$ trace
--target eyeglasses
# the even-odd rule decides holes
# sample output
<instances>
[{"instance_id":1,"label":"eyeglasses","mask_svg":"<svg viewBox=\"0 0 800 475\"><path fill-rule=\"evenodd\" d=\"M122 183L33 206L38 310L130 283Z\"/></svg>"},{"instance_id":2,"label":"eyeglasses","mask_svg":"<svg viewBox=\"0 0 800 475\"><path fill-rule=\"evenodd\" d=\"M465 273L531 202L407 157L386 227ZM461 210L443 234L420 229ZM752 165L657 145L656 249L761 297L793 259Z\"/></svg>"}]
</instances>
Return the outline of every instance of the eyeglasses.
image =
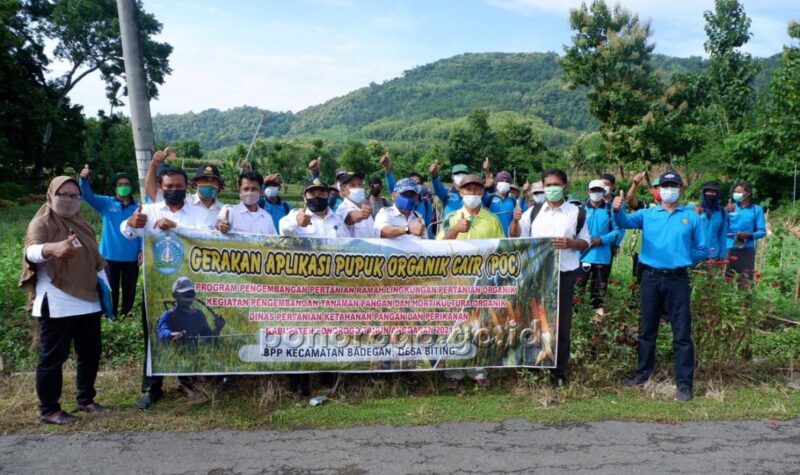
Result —
<instances>
[{"instance_id":1,"label":"eyeglasses","mask_svg":"<svg viewBox=\"0 0 800 475\"><path fill-rule=\"evenodd\" d=\"M57 192L56 194L55 192L55 196L63 199L72 200L79 200L81 196L80 194L65 193L61 192Z\"/></svg>"}]
</instances>

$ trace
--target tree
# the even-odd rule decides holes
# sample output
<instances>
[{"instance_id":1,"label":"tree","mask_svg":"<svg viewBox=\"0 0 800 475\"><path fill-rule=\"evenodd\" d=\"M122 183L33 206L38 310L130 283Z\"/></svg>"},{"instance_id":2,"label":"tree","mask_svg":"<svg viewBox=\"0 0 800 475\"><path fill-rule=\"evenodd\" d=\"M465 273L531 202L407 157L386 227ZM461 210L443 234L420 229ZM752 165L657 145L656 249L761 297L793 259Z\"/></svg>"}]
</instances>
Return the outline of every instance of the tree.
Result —
<instances>
[{"instance_id":1,"label":"tree","mask_svg":"<svg viewBox=\"0 0 800 475\"><path fill-rule=\"evenodd\" d=\"M129 119L120 115L107 116L101 112L97 118L86 119L86 123L84 150L85 163L89 164L92 171L92 178L96 190L103 190L102 193L111 192L109 179L116 172L127 172L136 175L136 165L130 158L131 152L134 148L132 131ZM82 164L76 163L76 169L82 168Z\"/></svg>"},{"instance_id":2,"label":"tree","mask_svg":"<svg viewBox=\"0 0 800 475\"><path fill-rule=\"evenodd\" d=\"M449 134L446 155L451 164L466 164L472 172L477 174L481 169L481 165L485 158L498 159L502 158L502 152L496 135L489 125L489 113L486 109L476 108L469 113L466 120L466 127L454 127Z\"/></svg>"},{"instance_id":3,"label":"tree","mask_svg":"<svg viewBox=\"0 0 800 475\"><path fill-rule=\"evenodd\" d=\"M377 173L379 166L376 160L372 158L366 146L361 141L349 141L339 159L341 166L347 170L357 172L363 172L367 177Z\"/></svg>"},{"instance_id":4,"label":"tree","mask_svg":"<svg viewBox=\"0 0 800 475\"><path fill-rule=\"evenodd\" d=\"M651 34L649 23L640 23L637 16L617 5L611 11L603 0L594 0L588 8L584 2L579 8L570 10L570 25L575 34L572 38L572 45L565 48L565 55L560 61L570 90L582 85L589 87L589 110L602 124L600 130L604 140L608 156L621 164L626 161L649 158L650 145L642 142L635 128L649 111L652 101L660 94L661 85L652 68L651 57L655 45L647 42Z\"/></svg>"},{"instance_id":5,"label":"tree","mask_svg":"<svg viewBox=\"0 0 800 475\"><path fill-rule=\"evenodd\" d=\"M34 25L35 34L27 38L32 44L41 44L42 40L54 43L54 57L70 66L68 71L54 80L43 81L42 85L48 92L48 97L59 109L69 94L79 82L92 73L99 72L106 85L106 94L112 107L122 105L120 97L126 94L121 82L124 75L124 66L116 5L115 0L26 0L22 7L28 24ZM138 1L140 36L148 87L148 93L151 98L157 98L159 86L171 71L167 60L173 48L168 44L155 41L152 37L161 32L162 26L152 14L146 13ZM41 148L44 153L48 148L54 131L52 120L47 120L41 137ZM41 174L41 163L37 163L35 174Z\"/></svg>"},{"instance_id":6,"label":"tree","mask_svg":"<svg viewBox=\"0 0 800 475\"><path fill-rule=\"evenodd\" d=\"M780 149L778 153L784 157L787 164L797 164L800 160L800 24L792 21L787 29L789 37L796 43L784 47L779 66L773 74L770 86L769 106L768 111L769 125L768 129L773 131Z\"/></svg>"},{"instance_id":7,"label":"tree","mask_svg":"<svg viewBox=\"0 0 800 475\"><path fill-rule=\"evenodd\" d=\"M741 131L744 127L744 121L753 104L753 82L759 69L749 54L740 51L741 47L747 43L751 35L749 31L751 21L747 16L742 5L736 0L715 0L715 11L704 11L705 27L707 38L704 47L709 56L709 67L707 73L709 91L712 99L713 114L717 117L717 128L725 135Z\"/></svg>"}]
</instances>

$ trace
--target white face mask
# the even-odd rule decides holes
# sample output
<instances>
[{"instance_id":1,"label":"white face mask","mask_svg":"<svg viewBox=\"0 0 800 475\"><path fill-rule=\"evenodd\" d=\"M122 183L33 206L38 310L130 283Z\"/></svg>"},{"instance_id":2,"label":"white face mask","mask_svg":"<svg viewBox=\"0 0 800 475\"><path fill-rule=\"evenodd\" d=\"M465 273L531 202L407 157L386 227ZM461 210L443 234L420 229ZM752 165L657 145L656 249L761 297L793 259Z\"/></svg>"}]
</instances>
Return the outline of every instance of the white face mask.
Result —
<instances>
[{"instance_id":1,"label":"white face mask","mask_svg":"<svg viewBox=\"0 0 800 475\"><path fill-rule=\"evenodd\" d=\"M504 182L499 182L496 187L496 189L499 193L504 195L508 193L510 191L510 187L511 187L510 183Z\"/></svg>"},{"instance_id":2,"label":"white face mask","mask_svg":"<svg viewBox=\"0 0 800 475\"><path fill-rule=\"evenodd\" d=\"M602 201L606 193L602 192L592 192L588 194L591 201L596 203Z\"/></svg>"},{"instance_id":3,"label":"white face mask","mask_svg":"<svg viewBox=\"0 0 800 475\"><path fill-rule=\"evenodd\" d=\"M467 195L463 197L464 206L470 209L474 209L481 204L481 196L475 195Z\"/></svg>"},{"instance_id":4,"label":"white face mask","mask_svg":"<svg viewBox=\"0 0 800 475\"><path fill-rule=\"evenodd\" d=\"M364 188L354 188L349 190L349 199L356 203L363 203L366 194Z\"/></svg>"},{"instance_id":5,"label":"white face mask","mask_svg":"<svg viewBox=\"0 0 800 475\"><path fill-rule=\"evenodd\" d=\"M533 199L536 204L540 204L544 203L545 199L545 197L544 193L535 193L537 194L533 194Z\"/></svg>"},{"instance_id":6,"label":"white face mask","mask_svg":"<svg viewBox=\"0 0 800 475\"><path fill-rule=\"evenodd\" d=\"M249 192L240 192L240 198L241 202L247 206L251 206L257 204L261 194L257 191L251 191Z\"/></svg>"},{"instance_id":7,"label":"white face mask","mask_svg":"<svg viewBox=\"0 0 800 475\"><path fill-rule=\"evenodd\" d=\"M680 188L660 188L660 194L662 202L669 204L672 204L679 200L680 192Z\"/></svg>"},{"instance_id":8,"label":"white face mask","mask_svg":"<svg viewBox=\"0 0 800 475\"><path fill-rule=\"evenodd\" d=\"M463 181L464 175L462 174L458 174L452 176L453 183L457 186L460 186L461 182Z\"/></svg>"},{"instance_id":9,"label":"white face mask","mask_svg":"<svg viewBox=\"0 0 800 475\"><path fill-rule=\"evenodd\" d=\"M610 186L604 186L604 195L606 196L610 195L612 191Z\"/></svg>"},{"instance_id":10,"label":"white face mask","mask_svg":"<svg viewBox=\"0 0 800 475\"><path fill-rule=\"evenodd\" d=\"M278 196L280 188L276 186L268 186L267 188L266 186L264 193L266 197L270 198L274 198Z\"/></svg>"}]
</instances>

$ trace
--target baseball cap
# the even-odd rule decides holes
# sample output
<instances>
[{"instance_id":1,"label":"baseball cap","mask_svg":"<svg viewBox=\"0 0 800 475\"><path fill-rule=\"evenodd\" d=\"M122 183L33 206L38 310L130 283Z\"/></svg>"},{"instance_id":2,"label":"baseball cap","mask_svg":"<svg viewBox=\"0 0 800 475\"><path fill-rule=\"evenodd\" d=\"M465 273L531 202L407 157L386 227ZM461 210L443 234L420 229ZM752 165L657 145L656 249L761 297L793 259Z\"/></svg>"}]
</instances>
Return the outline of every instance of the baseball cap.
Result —
<instances>
[{"instance_id":1,"label":"baseball cap","mask_svg":"<svg viewBox=\"0 0 800 475\"><path fill-rule=\"evenodd\" d=\"M417 194L421 194L421 188L415 181L410 178L404 178L397 182L394 187L393 191L399 194L401 194L408 191L412 191Z\"/></svg>"},{"instance_id":2,"label":"baseball cap","mask_svg":"<svg viewBox=\"0 0 800 475\"><path fill-rule=\"evenodd\" d=\"M539 181L531 184L530 191L530 193L543 193L544 191L543 182Z\"/></svg>"},{"instance_id":3,"label":"baseball cap","mask_svg":"<svg viewBox=\"0 0 800 475\"><path fill-rule=\"evenodd\" d=\"M672 171L668 171L660 176L659 181L659 186L660 186L666 183L674 183L680 185L678 186L683 186L683 182L681 176L676 172Z\"/></svg>"},{"instance_id":4,"label":"baseball cap","mask_svg":"<svg viewBox=\"0 0 800 475\"><path fill-rule=\"evenodd\" d=\"M461 185L460 183L460 188L463 188L468 185L473 184L478 184L482 186L485 185L483 181L479 176L471 174L467 174L462 180Z\"/></svg>"},{"instance_id":5,"label":"baseball cap","mask_svg":"<svg viewBox=\"0 0 800 475\"><path fill-rule=\"evenodd\" d=\"M187 277L180 277L176 279L172 286L172 293L182 293L191 291L193 292L195 291L195 287L192 281Z\"/></svg>"},{"instance_id":6,"label":"baseball cap","mask_svg":"<svg viewBox=\"0 0 800 475\"><path fill-rule=\"evenodd\" d=\"M279 174L278 173L274 173L267 176L263 180L265 185L271 184L280 186L281 184L282 186L282 180Z\"/></svg>"},{"instance_id":7,"label":"baseball cap","mask_svg":"<svg viewBox=\"0 0 800 475\"><path fill-rule=\"evenodd\" d=\"M313 189L320 189L328 191L329 187L318 178L314 178L313 180L308 181L304 189L304 193Z\"/></svg>"},{"instance_id":8,"label":"baseball cap","mask_svg":"<svg viewBox=\"0 0 800 475\"><path fill-rule=\"evenodd\" d=\"M336 174L336 179L340 184L344 184L353 179L354 178L359 178L363 181L365 177L365 174L361 172L343 171Z\"/></svg>"},{"instance_id":9,"label":"baseball cap","mask_svg":"<svg viewBox=\"0 0 800 475\"><path fill-rule=\"evenodd\" d=\"M606 185L602 179L595 179L597 180L592 180L589 184L588 189L590 190L594 188L597 188L604 189Z\"/></svg>"},{"instance_id":10,"label":"baseball cap","mask_svg":"<svg viewBox=\"0 0 800 475\"><path fill-rule=\"evenodd\" d=\"M457 164L452 167L452 173L450 173L454 175L457 174L469 174L469 168L465 165L461 164Z\"/></svg>"},{"instance_id":11,"label":"baseball cap","mask_svg":"<svg viewBox=\"0 0 800 475\"><path fill-rule=\"evenodd\" d=\"M213 178L217 180L221 183L222 181L218 166L208 163L199 167L197 171L195 176L190 181L195 181L201 178Z\"/></svg>"},{"instance_id":12,"label":"baseball cap","mask_svg":"<svg viewBox=\"0 0 800 475\"><path fill-rule=\"evenodd\" d=\"M511 174L507 171L502 171L498 173L497 172L496 178L495 176L496 181L504 181L511 182L513 178Z\"/></svg>"}]
</instances>

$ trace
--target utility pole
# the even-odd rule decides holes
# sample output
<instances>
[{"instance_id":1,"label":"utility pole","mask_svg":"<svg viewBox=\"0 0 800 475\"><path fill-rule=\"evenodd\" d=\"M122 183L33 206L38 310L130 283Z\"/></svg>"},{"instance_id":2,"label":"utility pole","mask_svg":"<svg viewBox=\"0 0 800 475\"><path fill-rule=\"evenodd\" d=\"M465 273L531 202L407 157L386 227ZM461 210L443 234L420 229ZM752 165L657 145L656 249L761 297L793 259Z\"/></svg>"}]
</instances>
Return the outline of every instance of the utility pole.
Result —
<instances>
[{"instance_id":1,"label":"utility pole","mask_svg":"<svg viewBox=\"0 0 800 475\"><path fill-rule=\"evenodd\" d=\"M117 0L118 13L119 19L127 87L138 175L142 199L144 199L144 187L146 174L155 148L154 136L148 96L146 78L141 51L138 21L138 8L135 0Z\"/></svg>"}]
</instances>

